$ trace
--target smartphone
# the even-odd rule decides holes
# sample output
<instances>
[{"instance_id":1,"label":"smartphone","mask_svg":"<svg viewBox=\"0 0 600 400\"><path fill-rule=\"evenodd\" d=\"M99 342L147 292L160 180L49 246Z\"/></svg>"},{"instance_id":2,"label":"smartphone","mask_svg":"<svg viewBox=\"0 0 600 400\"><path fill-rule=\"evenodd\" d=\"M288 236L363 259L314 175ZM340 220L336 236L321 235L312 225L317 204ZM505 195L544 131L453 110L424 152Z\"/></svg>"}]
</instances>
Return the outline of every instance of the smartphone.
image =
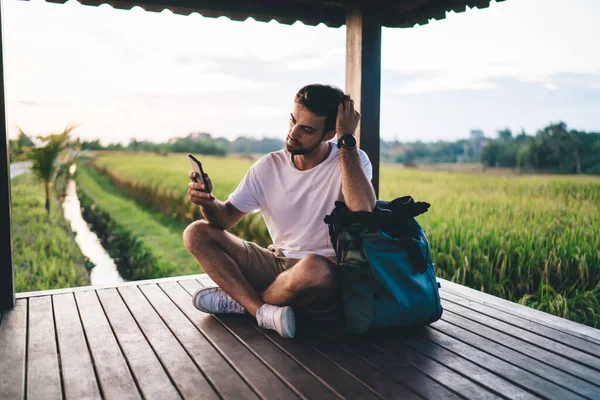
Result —
<instances>
[{"instance_id":1,"label":"smartphone","mask_svg":"<svg viewBox=\"0 0 600 400\"><path fill-rule=\"evenodd\" d=\"M196 182L200 182L204 184L205 188L206 189L202 191L209 193L209 187L208 183L205 178L204 173L201 162L197 159L191 154L188 154L189 159L193 170L194 171L199 175L201 180L195 179Z\"/></svg>"}]
</instances>

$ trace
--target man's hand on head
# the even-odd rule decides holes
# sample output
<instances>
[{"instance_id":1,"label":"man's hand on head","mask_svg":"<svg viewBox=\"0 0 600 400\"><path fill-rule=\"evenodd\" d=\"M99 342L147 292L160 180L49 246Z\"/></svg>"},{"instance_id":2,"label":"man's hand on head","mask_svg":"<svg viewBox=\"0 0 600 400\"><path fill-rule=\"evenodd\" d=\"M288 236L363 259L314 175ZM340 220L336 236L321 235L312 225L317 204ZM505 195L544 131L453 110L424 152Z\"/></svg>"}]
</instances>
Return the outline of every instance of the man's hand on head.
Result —
<instances>
[{"instance_id":1,"label":"man's hand on head","mask_svg":"<svg viewBox=\"0 0 600 400\"><path fill-rule=\"evenodd\" d=\"M356 129L360 120L360 115L354 108L354 101L351 99L349 99L344 101L338 106L338 110L336 118L336 135L339 140L344 134L355 134Z\"/></svg>"}]
</instances>

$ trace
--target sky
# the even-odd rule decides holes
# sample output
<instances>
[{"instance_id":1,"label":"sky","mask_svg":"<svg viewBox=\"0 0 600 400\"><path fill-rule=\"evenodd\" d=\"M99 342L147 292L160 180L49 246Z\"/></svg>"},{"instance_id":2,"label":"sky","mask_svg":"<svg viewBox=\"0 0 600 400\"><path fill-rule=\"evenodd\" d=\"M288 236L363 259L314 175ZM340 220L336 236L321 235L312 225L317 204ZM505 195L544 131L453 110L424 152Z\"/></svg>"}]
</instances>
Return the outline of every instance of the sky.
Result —
<instances>
[{"instance_id":1,"label":"sky","mask_svg":"<svg viewBox=\"0 0 600 400\"><path fill-rule=\"evenodd\" d=\"M70 1L62 5L40 1L1 0L4 53L7 124L10 139L17 136L19 127L32 137L61 131L68 125L78 125L72 134L84 140L100 140L102 144L127 143L132 139L160 142L194 132L209 132L215 137L234 139L240 136L284 138L295 92L307 83L324 83L345 88L345 28L309 27L299 22L289 25L253 21L235 22L225 18L205 18L196 13L189 16L176 15L167 10L159 13L145 11L138 7L123 12L106 5L91 7ZM381 137L386 140L415 141L455 140L468 137L471 129L482 129L487 137L495 137L498 130L507 128L532 134L552 122L565 121L571 129L600 132L600 10L600 0L509 0L492 4L486 9L469 9L463 13L447 13L446 19L410 28L383 28L382 51Z\"/></svg>"}]
</instances>

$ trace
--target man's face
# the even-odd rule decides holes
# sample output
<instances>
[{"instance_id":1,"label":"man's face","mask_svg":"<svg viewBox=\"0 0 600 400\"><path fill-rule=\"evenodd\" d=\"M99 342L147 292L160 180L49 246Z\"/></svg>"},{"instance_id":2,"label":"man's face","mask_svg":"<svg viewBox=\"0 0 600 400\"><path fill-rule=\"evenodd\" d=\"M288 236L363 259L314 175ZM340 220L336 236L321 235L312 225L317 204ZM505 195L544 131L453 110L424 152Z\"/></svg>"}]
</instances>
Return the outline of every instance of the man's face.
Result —
<instances>
[{"instance_id":1,"label":"man's face","mask_svg":"<svg viewBox=\"0 0 600 400\"><path fill-rule=\"evenodd\" d=\"M324 127L326 116L318 116L312 113L300 105L295 102L293 111L290 117L288 133L286 140L286 148L291 154L296 155L309 154L319 147L325 137Z\"/></svg>"}]
</instances>

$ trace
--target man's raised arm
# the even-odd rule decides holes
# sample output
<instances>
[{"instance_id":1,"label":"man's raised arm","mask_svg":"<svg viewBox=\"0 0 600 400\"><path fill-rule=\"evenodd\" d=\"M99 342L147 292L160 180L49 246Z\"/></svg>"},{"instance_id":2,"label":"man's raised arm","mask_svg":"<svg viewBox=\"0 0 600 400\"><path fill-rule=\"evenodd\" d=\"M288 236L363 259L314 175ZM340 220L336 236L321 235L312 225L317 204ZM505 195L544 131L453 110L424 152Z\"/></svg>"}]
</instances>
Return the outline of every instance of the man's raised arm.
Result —
<instances>
[{"instance_id":1,"label":"man's raised arm","mask_svg":"<svg viewBox=\"0 0 600 400\"><path fill-rule=\"evenodd\" d=\"M355 146L351 148L344 146L340 146L340 157L342 180L342 191L346 205L350 211L373 211L376 201L376 195L373 187L364 169L360 156L358 148ZM339 142L345 134L354 134L360 118L360 114L354 110L354 106L353 101L349 100L339 105L336 120L336 134Z\"/></svg>"}]
</instances>

